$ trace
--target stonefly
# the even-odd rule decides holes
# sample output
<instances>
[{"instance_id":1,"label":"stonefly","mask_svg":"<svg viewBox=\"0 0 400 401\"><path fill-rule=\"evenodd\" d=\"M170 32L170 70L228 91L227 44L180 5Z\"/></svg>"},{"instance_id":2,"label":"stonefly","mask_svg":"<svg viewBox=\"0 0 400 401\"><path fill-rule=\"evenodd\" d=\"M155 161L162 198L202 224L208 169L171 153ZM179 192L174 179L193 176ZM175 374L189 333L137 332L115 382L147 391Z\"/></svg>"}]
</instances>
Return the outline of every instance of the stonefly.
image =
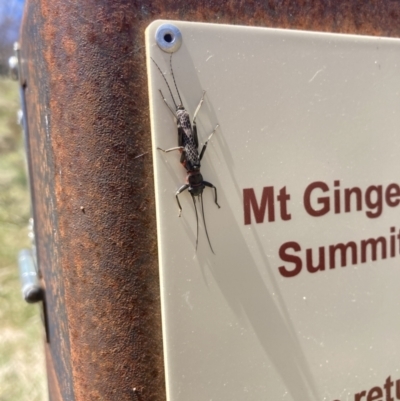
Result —
<instances>
[{"instance_id":1,"label":"stonefly","mask_svg":"<svg viewBox=\"0 0 400 401\"><path fill-rule=\"evenodd\" d=\"M178 106L167 80L155 60L151 58L161 74L168 88L175 106L175 110L169 105L161 90L159 90L163 100L176 120L178 135L178 146L165 150L158 147L156 148L166 153L177 150L181 153L180 162L187 171L186 183L179 188L176 193L176 199L179 209L179 217L181 216L182 208L179 199L179 195L186 190L191 194L196 214L197 233L196 242L196 251L198 244L199 228L198 215L195 197L200 204L206 234L211 251L214 253L209 237L206 225L202 195L205 187L214 188L214 200L219 209L220 207L217 201L217 188L211 183L204 180L200 170L201 165L200 163L203 157L209 142L219 125L217 124L213 131L209 136L202 148L200 154L198 150L199 145L197 132L196 119L198 113L203 103L205 95L204 90L202 96L193 116L193 128L190 121L190 117L188 112L183 105L175 79L172 66L172 53L170 59L170 68L176 90L180 102Z\"/></svg>"}]
</instances>

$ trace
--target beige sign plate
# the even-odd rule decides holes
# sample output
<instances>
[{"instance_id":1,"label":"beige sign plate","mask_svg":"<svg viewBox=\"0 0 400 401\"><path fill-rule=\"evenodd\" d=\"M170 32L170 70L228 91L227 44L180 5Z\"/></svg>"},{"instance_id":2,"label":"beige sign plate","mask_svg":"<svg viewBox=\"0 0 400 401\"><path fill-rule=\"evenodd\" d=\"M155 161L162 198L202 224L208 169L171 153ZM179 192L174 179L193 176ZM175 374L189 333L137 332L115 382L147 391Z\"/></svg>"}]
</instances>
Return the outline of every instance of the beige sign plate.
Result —
<instances>
[{"instance_id":1,"label":"beige sign plate","mask_svg":"<svg viewBox=\"0 0 400 401\"><path fill-rule=\"evenodd\" d=\"M146 40L157 211L164 340L168 401L293 401L379 401L400 399L400 254L400 40L395 39L181 22L156 21L148 26ZM219 123L201 162L201 177L196 169L189 137L179 143L174 104L166 80L178 106L179 99L171 72L170 55L176 84L184 107L192 118L205 89L204 102L197 115L199 150L215 127ZM219 209L214 202L214 189L205 185L203 192L205 219L214 255L208 243L199 199L195 197L199 224L198 247L196 251L196 216L191 194L200 194L204 180L218 188ZM175 193L185 182L188 168L192 186L178 195L183 211L179 219ZM182 161L186 161L186 168L180 163L182 149L164 153L156 148L167 149L184 145ZM160 89L173 112L165 105Z\"/></svg>"}]
</instances>

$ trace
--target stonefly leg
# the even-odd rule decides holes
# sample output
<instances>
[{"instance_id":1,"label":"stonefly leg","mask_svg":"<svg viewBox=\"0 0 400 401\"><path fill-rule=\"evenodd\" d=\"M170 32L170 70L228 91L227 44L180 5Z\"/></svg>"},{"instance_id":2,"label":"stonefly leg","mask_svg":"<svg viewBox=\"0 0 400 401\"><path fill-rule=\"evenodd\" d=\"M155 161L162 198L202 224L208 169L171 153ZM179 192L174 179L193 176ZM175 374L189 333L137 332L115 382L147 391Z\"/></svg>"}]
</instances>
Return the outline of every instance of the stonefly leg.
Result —
<instances>
[{"instance_id":1,"label":"stonefly leg","mask_svg":"<svg viewBox=\"0 0 400 401\"><path fill-rule=\"evenodd\" d=\"M193 118L193 125L197 124L196 123L196 118L199 111L204 101L204 99L206 91L203 91L203 94L199 103L195 111Z\"/></svg>"},{"instance_id":2,"label":"stonefly leg","mask_svg":"<svg viewBox=\"0 0 400 401\"><path fill-rule=\"evenodd\" d=\"M181 205L178 198L179 194L183 192L184 191L189 188L189 185L187 184L183 184L178 190L175 195L176 195L176 199L178 204L179 210L179 217L181 217L182 209Z\"/></svg>"},{"instance_id":3,"label":"stonefly leg","mask_svg":"<svg viewBox=\"0 0 400 401\"><path fill-rule=\"evenodd\" d=\"M177 150L184 150L184 147L180 146L176 147L175 147L168 149L165 150L159 147L157 147L157 149L162 151L166 153Z\"/></svg>"},{"instance_id":4,"label":"stonefly leg","mask_svg":"<svg viewBox=\"0 0 400 401\"><path fill-rule=\"evenodd\" d=\"M213 188L215 192L215 200L214 198L215 203L218 207L219 209L220 207L220 206L217 201L217 188L212 184L206 181L203 181L203 184L208 187Z\"/></svg>"},{"instance_id":5,"label":"stonefly leg","mask_svg":"<svg viewBox=\"0 0 400 401\"><path fill-rule=\"evenodd\" d=\"M213 131L208 138L204 144L200 154L199 159L202 160L202 158L205 152L209 141L210 141L216 130L219 126L219 124L217 124Z\"/></svg>"}]
</instances>

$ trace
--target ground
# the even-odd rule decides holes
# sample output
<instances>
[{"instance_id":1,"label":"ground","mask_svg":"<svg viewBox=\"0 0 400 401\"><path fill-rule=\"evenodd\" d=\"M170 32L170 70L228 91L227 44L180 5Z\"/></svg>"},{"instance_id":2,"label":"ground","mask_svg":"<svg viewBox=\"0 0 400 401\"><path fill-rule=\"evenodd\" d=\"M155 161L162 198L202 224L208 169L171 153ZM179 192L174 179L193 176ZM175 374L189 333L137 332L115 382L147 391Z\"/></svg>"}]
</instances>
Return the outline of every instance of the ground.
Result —
<instances>
[{"instance_id":1,"label":"ground","mask_svg":"<svg viewBox=\"0 0 400 401\"><path fill-rule=\"evenodd\" d=\"M29 305L22 300L17 264L17 254L20 249L31 247L27 234L27 228L30 215L30 202L27 186L23 138L20 126L17 123L17 111L19 107L18 90L18 84L6 78L0 77L0 401L43 401L47 399L47 392L45 380L45 374L43 340L43 328L38 305Z\"/></svg>"}]
</instances>

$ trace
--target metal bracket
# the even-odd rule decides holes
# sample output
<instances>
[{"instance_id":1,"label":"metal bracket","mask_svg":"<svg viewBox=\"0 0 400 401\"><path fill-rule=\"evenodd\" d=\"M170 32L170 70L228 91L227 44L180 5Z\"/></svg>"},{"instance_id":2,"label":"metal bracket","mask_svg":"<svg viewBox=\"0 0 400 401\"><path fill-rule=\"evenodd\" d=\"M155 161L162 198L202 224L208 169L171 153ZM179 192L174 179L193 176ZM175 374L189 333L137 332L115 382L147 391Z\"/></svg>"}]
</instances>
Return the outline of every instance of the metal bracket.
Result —
<instances>
[{"instance_id":1,"label":"metal bracket","mask_svg":"<svg viewBox=\"0 0 400 401\"><path fill-rule=\"evenodd\" d=\"M43 300L44 296L44 291L39 282L39 280L32 251L28 249L24 249L19 252L18 259L19 270L22 289L22 294L25 301L29 303L35 303Z\"/></svg>"}]
</instances>

